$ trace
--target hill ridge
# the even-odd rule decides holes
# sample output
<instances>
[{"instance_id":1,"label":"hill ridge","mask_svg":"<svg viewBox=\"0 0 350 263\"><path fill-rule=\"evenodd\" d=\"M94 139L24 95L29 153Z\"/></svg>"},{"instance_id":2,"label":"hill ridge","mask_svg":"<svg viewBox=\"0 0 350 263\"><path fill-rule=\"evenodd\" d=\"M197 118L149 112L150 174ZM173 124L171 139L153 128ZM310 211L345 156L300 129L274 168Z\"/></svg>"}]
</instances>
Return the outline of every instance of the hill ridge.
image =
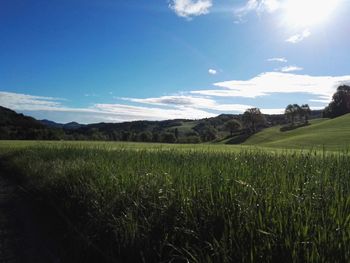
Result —
<instances>
[{"instance_id":1,"label":"hill ridge","mask_svg":"<svg viewBox=\"0 0 350 263\"><path fill-rule=\"evenodd\" d=\"M298 128L293 130L281 132L280 130L281 126L275 126L264 130L250 137L244 144L249 145L254 145L272 147L285 147L289 148L296 147L300 148L307 147L324 147L330 148L342 146L345 148L350 146L350 113L337 118L331 119L320 119L312 120L310 125Z\"/></svg>"}]
</instances>

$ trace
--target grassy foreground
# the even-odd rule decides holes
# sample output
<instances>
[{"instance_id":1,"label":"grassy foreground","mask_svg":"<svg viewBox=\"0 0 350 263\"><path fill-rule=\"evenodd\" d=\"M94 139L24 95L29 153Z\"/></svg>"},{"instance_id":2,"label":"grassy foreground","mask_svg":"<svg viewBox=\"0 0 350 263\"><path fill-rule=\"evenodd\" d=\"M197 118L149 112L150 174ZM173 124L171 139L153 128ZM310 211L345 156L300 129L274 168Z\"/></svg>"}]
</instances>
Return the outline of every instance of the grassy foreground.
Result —
<instances>
[{"instance_id":1,"label":"grassy foreground","mask_svg":"<svg viewBox=\"0 0 350 263\"><path fill-rule=\"evenodd\" d=\"M277 153L239 148L229 151L204 146L194 149L168 146L150 147L146 145L131 144L109 147L100 144L94 147L80 144L44 144L40 146L22 147L19 142L12 150L3 150L8 168L19 175L25 188L51 205L67 228L67 248L71 253L72 261L89 262L221 262L350 262L350 155L334 153L322 155L313 152Z\"/></svg>"}]
</instances>

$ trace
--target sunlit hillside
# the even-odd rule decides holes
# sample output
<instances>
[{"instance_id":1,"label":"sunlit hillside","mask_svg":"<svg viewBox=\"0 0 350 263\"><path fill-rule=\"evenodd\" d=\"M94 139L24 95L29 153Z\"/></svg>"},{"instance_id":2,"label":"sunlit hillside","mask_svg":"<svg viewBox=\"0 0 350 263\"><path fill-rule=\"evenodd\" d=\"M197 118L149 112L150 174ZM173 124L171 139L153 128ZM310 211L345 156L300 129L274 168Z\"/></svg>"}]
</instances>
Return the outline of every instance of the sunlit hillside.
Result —
<instances>
[{"instance_id":1,"label":"sunlit hillside","mask_svg":"<svg viewBox=\"0 0 350 263\"><path fill-rule=\"evenodd\" d=\"M308 148L312 147L343 148L350 146L350 114L349 114L333 119L320 119L311 121L311 125L293 130L282 132L280 130L281 126L277 126L266 129L254 135L247 140L244 144L251 145L285 148L285 147L292 148Z\"/></svg>"}]
</instances>

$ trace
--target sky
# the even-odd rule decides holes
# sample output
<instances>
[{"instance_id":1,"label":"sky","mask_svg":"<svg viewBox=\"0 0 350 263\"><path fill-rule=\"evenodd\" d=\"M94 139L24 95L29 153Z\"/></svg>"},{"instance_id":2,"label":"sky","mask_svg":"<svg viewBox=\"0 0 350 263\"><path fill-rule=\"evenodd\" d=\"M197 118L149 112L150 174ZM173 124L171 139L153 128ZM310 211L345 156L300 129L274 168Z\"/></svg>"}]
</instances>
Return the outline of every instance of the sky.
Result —
<instances>
[{"instance_id":1,"label":"sky","mask_svg":"<svg viewBox=\"0 0 350 263\"><path fill-rule=\"evenodd\" d=\"M314 109L321 109L328 104L337 87L342 84L350 84L350 54L349 50L350 32L350 0L116 0L0 0L0 105L39 119L47 119L63 123L74 121L84 123L174 119L178 118L195 119L215 116L224 113L242 113L248 108L257 107L267 114L283 113L285 107L290 103L309 104Z\"/></svg>"}]
</instances>

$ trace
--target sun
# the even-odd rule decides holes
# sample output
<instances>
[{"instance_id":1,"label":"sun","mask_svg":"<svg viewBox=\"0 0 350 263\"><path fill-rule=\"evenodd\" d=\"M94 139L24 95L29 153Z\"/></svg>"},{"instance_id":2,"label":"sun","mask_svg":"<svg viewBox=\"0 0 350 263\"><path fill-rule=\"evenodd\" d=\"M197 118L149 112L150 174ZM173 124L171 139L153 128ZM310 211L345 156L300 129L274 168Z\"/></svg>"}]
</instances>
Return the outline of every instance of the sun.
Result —
<instances>
[{"instance_id":1,"label":"sun","mask_svg":"<svg viewBox=\"0 0 350 263\"><path fill-rule=\"evenodd\" d=\"M287 24L294 27L308 27L317 25L323 23L328 20L339 4L340 0L288 0L284 3L285 15L285 19Z\"/></svg>"}]
</instances>

